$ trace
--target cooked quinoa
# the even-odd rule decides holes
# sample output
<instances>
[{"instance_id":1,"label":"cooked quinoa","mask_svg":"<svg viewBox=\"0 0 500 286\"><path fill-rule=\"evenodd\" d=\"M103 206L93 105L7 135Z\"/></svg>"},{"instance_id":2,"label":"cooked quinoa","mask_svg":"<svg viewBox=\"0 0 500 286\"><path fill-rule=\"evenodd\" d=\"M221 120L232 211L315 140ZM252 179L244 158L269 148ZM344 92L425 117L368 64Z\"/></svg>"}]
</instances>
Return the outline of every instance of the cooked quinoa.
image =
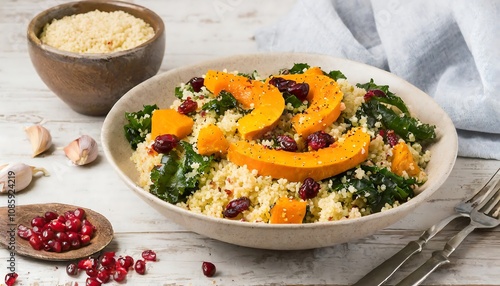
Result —
<instances>
[{"instance_id":1,"label":"cooked quinoa","mask_svg":"<svg viewBox=\"0 0 500 286\"><path fill-rule=\"evenodd\" d=\"M55 19L51 22L45 25L39 39L45 44L61 50L78 53L108 53L126 50L133 48L145 42L153 37L155 33L152 27L143 20L123 11L105 12L97 10L90 12L63 17L62 19Z\"/></svg>"},{"instance_id":2,"label":"cooked quinoa","mask_svg":"<svg viewBox=\"0 0 500 286\"><path fill-rule=\"evenodd\" d=\"M180 207L198 213L213 217L224 218L223 212L229 202L237 198L246 197L251 201L250 207L237 218L243 221L268 223L270 219L270 210L280 197L287 197L301 200L298 194L303 182L291 182L285 179L274 179L269 176L260 176L256 170L250 170L245 166L238 166L223 157L213 161L210 165L209 171L201 174L199 181L199 189L187 197L185 201L176 204ZM345 79L336 79L343 94L342 112L338 120L324 130L337 141L342 140L344 135L350 127L360 127L371 136L368 158L362 165L391 169L392 146L386 142L377 129L370 128L365 117L358 118L356 112L365 101L364 97L367 91L350 83ZM368 205L369 193L362 195L352 186L332 190L334 181L329 179L319 181L320 189L316 197L307 200L307 213L304 219L305 223L340 220L361 217L375 212ZM231 143L241 139L237 131L238 120L244 115L233 109L229 109L220 117L211 112L197 112L192 116L194 123L191 134L183 139L192 144L195 151L199 132L205 125L214 124L222 130L227 140ZM143 143L139 143L131 158L140 174L138 185L148 191L152 182L150 175L152 169L161 164L162 155L150 151L154 140L149 133ZM214 98L212 93L204 87L197 93L187 84L181 83L178 88L181 94L168 108L177 109L188 97L198 103L198 109ZM430 159L430 151L424 149L421 144L414 142L405 142L400 137L399 142L404 142L409 148L414 159L422 169L415 180L414 188L426 181L427 175L423 170ZM291 113L284 112L275 129L293 136L299 145L305 145L304 139L290 131ZM337 183L349 181L347 174L354 179L367 179L371 173L359 166L338 177ZM380 211L395 207L405 202L395 201L391 204L386 204L381 207ZM257 140L260 145L273 146L273 141L266 138ZM384 192L386 185L378 185L379 192ZM289 105L284 109L293 110L293 106ZM403 173L403 177L409 178L408 174ZM195 174L197 166L192 166Z\"/></svg>"}]
</instances>

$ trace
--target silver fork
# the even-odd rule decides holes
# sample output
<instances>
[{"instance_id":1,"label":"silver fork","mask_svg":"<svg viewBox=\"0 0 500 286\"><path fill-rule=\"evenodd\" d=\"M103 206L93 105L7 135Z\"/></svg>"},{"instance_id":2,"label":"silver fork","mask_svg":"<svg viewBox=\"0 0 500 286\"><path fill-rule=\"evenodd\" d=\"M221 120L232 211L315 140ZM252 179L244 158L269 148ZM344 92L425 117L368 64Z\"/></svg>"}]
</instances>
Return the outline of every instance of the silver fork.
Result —
<instances>
[{"instance_id":1,"label":"silver fork","mask_svg":"<svg viewBox=\"0 0 500 286\"><path fill-rule=\"evenodd\" d=\"M471 220L470 224L448 241L443 250L435 251L430 259L396 285L397 286L411 286L420 285L435 269L444 264L450 263L449 257L470 233L477 228L493 228L500 225L500 182L497 182L493 189L481 203L471 211L470 216Z\"/></svg>"},{"instance_id":2,"label":"silver fork","mask_svg":"<svg viewBox=\"0 0 500 286\"><path fill-rule=\"evenodd\" d=\"M401 250L371 271L352 286L356 286L381 285L385 282L413 255L420 252L430 239L431 239L453 220L459 217L468 217L471 212L477 205L483 201L486 196L490 193L494 186L498 184L500 180L500 169L498 169L485 185L474 193L472 197L462 202L455 206L455 213L437 223L422 233L422 234L416 241L411 241Z\"/></svg>"}]
</instances>

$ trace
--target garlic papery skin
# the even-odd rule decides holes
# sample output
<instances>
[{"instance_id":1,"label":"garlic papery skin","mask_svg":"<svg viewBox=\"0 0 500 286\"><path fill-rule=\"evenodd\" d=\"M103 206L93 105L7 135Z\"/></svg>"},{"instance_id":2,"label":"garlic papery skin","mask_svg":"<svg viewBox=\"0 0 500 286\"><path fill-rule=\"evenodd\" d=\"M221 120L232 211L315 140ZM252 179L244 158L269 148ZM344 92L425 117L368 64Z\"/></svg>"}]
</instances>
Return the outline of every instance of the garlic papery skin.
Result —
<instances>
[{"instance_id":1,"label":"garlic papery skin","mask_svg":"<svg viewBox=\"0 0 500 286\"><path fill-rule=\"evenodd\" d=\"M88 164L92 162L97 158L98 154L98 146L95 140L91 137L87 135L83 135L77 139L73 141L64 148L64 151L67 157L76 165L83 165Z\"/></svg>"},{"instance_id":2,"label":"garlic papery skin","mask_svg":"<svg viewBox=\"0 0 500 286\"><path fill-rule=\"evenodd\" d=\"M48 171L43 168L40 168L27 165L23 163L11 163L0 166L0 193L5 193L12 189L16 192L20 192L30 185L34 176L40 172L45 176L49 176Z\"/></svg>"},{"instance_id":3,"label":"garlic papery skin","mask_svg":"<svg viewBox=\"0 0 500 286\"><path fill-rule=\"evenodd\" d=\"M49 149L52 145L52 137L49 131L44 127L40 125L34 125L26 128L25 130L29 139L31 143L33 152L32 156L35 157L40 154Z\"/></svg>"}]
</instances>

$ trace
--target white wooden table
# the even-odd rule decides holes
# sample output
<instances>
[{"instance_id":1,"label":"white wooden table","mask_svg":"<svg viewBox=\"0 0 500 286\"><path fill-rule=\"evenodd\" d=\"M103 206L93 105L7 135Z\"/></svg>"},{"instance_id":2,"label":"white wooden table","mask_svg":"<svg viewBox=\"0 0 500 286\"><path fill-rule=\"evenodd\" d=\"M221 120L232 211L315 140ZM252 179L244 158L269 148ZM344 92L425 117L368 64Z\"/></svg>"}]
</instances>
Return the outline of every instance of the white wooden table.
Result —
<instances>
[{"instance_id":1,"label":"white wooden table","mask_svg":"<svg viewBox=\"0 0 500 286\"><path fill-rule=\"evenodd\" d=\"M458 158L450 177L432 199L400 222L367 238L327 248L301 251L270 251L245 248L218 242L188 231L170 222L139 199L121 182L101 152L98 161L90 167L73 167L68 161L61 148L81 135L87 134L99 141L103 118L83 116L72 111L43 84L32 66L28 55L25 35L28 22L36 13L66 1L58 0L0 0L0 162L21 162L46 168L52 176L35 179L31 187L16 196L16 204L60 202L91 208L107 216L114 226L116 236L107 250L139 257L143 249L154 249L157 253L160 261L147 264L147 275L128 274L128 285L350 285L374 267L400 249L409 241L416 238L424 229L452 212L453 206L483 183L500 165L500 161ZM135 2L156 11L166 23L167 47L161 71L198 62L216 57L257 51L253 36L256 29L270 24L289 10L294 1L274 1L202 0L180 1L136 0ZM500 228L492 231L477 231L470 235L464 243L451 257L452 263L441 268L427 279L423 285L500 285ZM49 263L16 256L16 271L19 275L17 285L77 285L84 285L85 274L73 279L65 273L65 263ZM23 128L36 123L42 124L51 131L56 148L41 157L31 158L31 147ZM430 242L424 251L408 263L388 282L394 284L430 256L432 251L440 249L448 238L464 225L463 221L452 225ZM214 278L206 278L201 271L201 261L212 261L219 271ZM0 285L7 271L8 250L1 248L0 253ZM0 196L0 207L7 204L7 196Z\"/></svg>"}]
</instances>

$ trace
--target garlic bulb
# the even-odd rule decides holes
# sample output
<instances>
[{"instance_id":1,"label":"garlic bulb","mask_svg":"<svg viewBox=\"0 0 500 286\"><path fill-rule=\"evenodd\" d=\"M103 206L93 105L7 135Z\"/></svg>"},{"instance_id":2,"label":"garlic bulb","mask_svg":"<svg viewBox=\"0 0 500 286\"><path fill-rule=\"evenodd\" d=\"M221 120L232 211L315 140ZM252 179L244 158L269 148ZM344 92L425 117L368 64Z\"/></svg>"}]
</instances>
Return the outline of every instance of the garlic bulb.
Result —
<instances>
[{"instance_id":1,"label":"garlic bulb","mask_svg":"<svg viewBox=\"0 0 500 286\"><path fill-rule=\"evenodd\" d=\"M96 141L91 137L87 135L84 135L73 141L64 148L64 151L66 155L74 164L79 165L84 165L93 162L97 158L98 154L98 147Z\"/></svg>"},{"instance_id":2,"label":"garlic bulb","mask_svg":"<svg viewBox=\"0 0 500 286\"><path fill-rule=\"evenodd\" d=\"M33 152L33 158L40 154L49 149L52 145L52 138L50 132L44 127L40 125L34 125L26 128L25 130L31 143Z\"/></svg>"},{"instance_id":3,"label":"garlic bulb","mask_svg":"<svg viewBox=\"0 0 500 286\"><path fill-rule=\"evenodd\" d=\"M37 173L41 172L45 176L49 175L48 171L43 168L39 168L31 166L21 163L11 163L11 164L0 165L0 193L5 193L12 189L18 192L26 188L31 182L33 178Z\"/></svg>"}]
</instances>

